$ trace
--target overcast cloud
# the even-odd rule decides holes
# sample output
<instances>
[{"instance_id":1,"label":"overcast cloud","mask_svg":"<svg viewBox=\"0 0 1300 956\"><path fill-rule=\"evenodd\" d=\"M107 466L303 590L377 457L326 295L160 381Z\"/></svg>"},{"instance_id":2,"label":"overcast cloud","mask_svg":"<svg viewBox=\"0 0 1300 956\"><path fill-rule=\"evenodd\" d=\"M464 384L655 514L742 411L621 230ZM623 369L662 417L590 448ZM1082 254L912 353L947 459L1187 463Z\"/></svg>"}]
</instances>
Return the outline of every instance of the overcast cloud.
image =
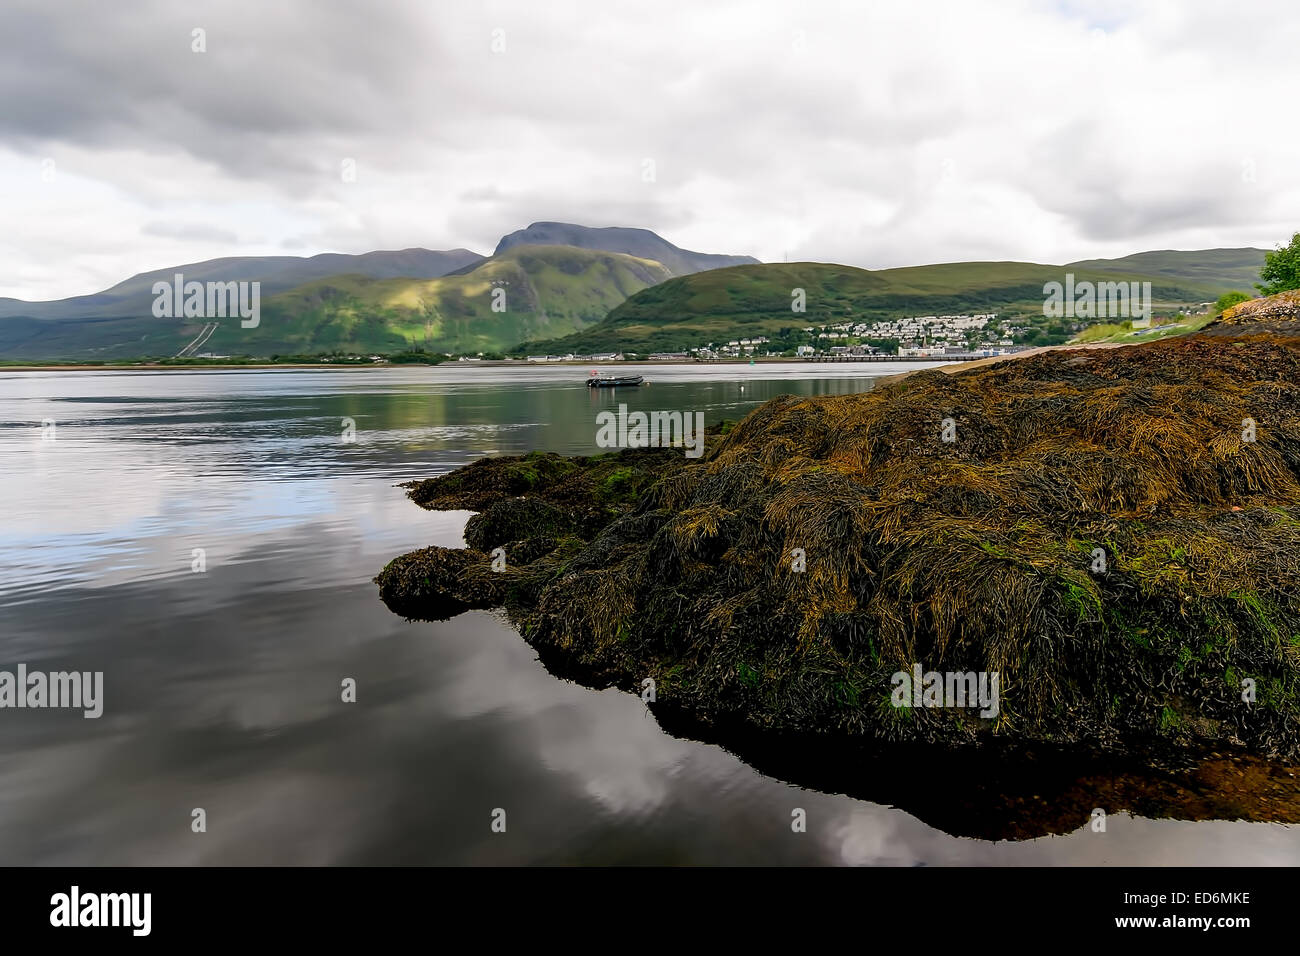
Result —
<instances>
[{"instance_id":1,"label":"overcast cloud","mask_svg":"<svg viewBox=\"0 0 1300 956\"><path fill-rule=\"evenodd\" d=\"M0 256L0 295L41 300L97 291L140 271L219 256L465 247L489 254L500 235L541 219L644 227L697 251L842 262L869 268L966 259L1069 260L1155 249L1278 244L1300 228L1300 127L1292 119L1300 30L1293 0L1170 0L1166 2L909 0L861 2L453 2L310 3L305 0L69 2L6 0L0 15ZM206 30L206 53L192 52L194 29ZM343 161L355 160L355 183L343 180Z\"/></svg>"}]
</instances>

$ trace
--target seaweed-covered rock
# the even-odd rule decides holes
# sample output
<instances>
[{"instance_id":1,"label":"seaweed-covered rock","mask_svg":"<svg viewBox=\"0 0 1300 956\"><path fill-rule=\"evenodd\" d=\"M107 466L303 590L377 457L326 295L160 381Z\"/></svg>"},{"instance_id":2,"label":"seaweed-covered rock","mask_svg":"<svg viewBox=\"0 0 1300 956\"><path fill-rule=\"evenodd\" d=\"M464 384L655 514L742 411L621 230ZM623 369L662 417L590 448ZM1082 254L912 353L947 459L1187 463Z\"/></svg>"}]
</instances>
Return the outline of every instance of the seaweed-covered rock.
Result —
<instances>
[{"instance_id":1,"label":"seaweed-covered rock","mask_svg":"<svg viewBox=\"0 0 1300 956\"><path fill-rule=\"evenodd\" d=\"M1205 331L1210 334L1233 334L1246 327L1259 331L1265 329L1286 334L1300 333L1300 289L1248 300L1227 309L1216 321L1207 326Z\"/></svg>"},{"instance_id":2,"label":"seaweed-covered rock","mask_svg":"<svg viewBox=\"0 0 1300 956\"><path fill-rule=\"evenodd\" d=\"M507 551L503 546L503 557L512 565L526 565L555 551L563 539L554 537L544 532L513 541Z\"/></svg>"},{"instance_id":3,"label":"seaweed-covered rock","mask_svg":"<svg viewBox=\"0 0 1300 956\"><path fill-rule=\"evenodd\" d=\"M472 608L491 608L501 605L505 597L505 580L500 573L492 571L490 559L474 550L431 547L406 554L391 561L375 579L380 589L380 596L391 610L404 616L433 620L445 620Z\"/></svg>"},{"instance_id":4,"label":"seaweed-covered rock","mask_svg":"<svg viewBox=\"0 0 1300 956\"><path fill-rule=\"evenodd\" d=\"M411 489L425 507L496 508L501 500L536 496L572 518L570 525L538 528L540 556L514 573L500 600L548 665L594 684L637 689L650 677L660 703L699 722L770 732L829 734L887 744L1080 746L1168 759L1217 747L1290 760L1300 756L1300 355L1300 340L1269 325L1231 325L1207 334L1107 350L1054 351L952 374L920 373L855 396L773 399L722 436L715 432L698 461L666 449L573 460L540 455L478 463ZM921 673L999 676L994 712L900 700L897 677ZM380 592L398 613L430 617L406 575ZM485 512L481 544L518 532L528 503L503 509L501 527ZM481 574L476 560L441 566L455 580L441 585L460 601ZM446 610L434 593L428 612Z\"/></svg>"},{"instance_id":5,"label":"seaweed-covered rock","mask_svg":"<svg viewBox=\"0 0 1300 956\"><path fill-rule=\"evenodd\" d=\"M504 498L542 492L554 486L580 469L574 461L553 453L534 453L526 456L480 459L461 469L438 477L408 484L408 495L416 503L431 510L462 510L481 511L491 504Z\"/></svg>"},{"instance_id":6,"label":"seaweed-covered rock","mask_svg":"<svg viewBox=\"0 0 1300 956\"><path fill-rule=\"evenodd\" d=\"M547 537L554 541L556 536L573 530L575 522L571 515L541 498L533 497L513 497L495 501L467 522L464 533L466 543L471 548L487 552L501 546L531 538Z\"/></svg>"}]
</instances>

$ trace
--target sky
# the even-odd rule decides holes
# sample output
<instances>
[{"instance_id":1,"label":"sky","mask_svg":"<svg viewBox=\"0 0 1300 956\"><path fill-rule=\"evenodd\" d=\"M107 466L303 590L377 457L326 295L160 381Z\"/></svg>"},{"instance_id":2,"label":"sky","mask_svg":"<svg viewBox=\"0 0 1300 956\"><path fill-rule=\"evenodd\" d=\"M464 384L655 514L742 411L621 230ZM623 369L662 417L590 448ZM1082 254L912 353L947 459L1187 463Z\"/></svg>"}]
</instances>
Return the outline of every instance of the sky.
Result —
<instances>
[{"instance_id":1,"label":"sky","mask_svg":"<svg viewBox=\"0 0 1300 956\"><path fill-rule=\"evenodd\" d=\"M1300 14L1292 0L1005 0L876 0L862 2L459 0L312 3L307 0L86 0L3 0L0 32L0 296L44 300L98 291L138 272L222 256L466 247L487 255L502 235L540 220L649 228L683 248L779 261L829 261L874 268L958 260L1067 261L1165 248L1276 247L1300 228L1300 125L1293 120Z\"/></svg>"}]
</instances>

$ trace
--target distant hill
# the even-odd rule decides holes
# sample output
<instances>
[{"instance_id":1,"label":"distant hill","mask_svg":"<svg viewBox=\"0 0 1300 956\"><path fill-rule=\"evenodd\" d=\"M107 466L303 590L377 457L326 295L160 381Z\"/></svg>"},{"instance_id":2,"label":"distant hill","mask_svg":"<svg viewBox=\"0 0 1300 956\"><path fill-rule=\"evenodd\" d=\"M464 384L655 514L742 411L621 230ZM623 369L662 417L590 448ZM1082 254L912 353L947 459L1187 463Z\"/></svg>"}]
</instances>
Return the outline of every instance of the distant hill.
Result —
<instances>
[{"instance_id":1,"label":"distant hill","mask_svg":"<svg viewBox=\"0 0 1300 956\"><path fill-rule=\"evenodd\" d=\"M1225 290L1236 289L1253 294L1267 251L1253 248L1223 248L1197 251L1164 250L1139 253L1116 259L1094 259L1069 263L1067 267L1099 271L1114 271L1174 279L1203 282Z\"/></svg>"},{"instance_id":2,"label":"distant hill","mask_svg":"<svg viewBox=\"0 0 1300 956\"><path fill-rule=\"evenodd\" d=\"M505 351L524 338L563 336L601 321L611 309L642 289L671 278L663 264L626 255L560 246L519 246L486 260L466 274L423 279L338 276L314 281L263 301L261 326L243 330L237 322L223 322L203 348L218 354L290 354L328 351L389 352L418 347L437 352ZM504 289L505 312L492 311L494 289Z\"/></svg>"},{"instance_id":3,"label":"distant hill","mask_svg":"<svg viewBox=\"0 0 1300 956\"><path fill-rule=\"evenodd\" d=\"M1263 249L1146 252L1114 260L1089 260L1058 266L1010 262L951 263L874 271L823 263L759 263L749 257L705 254L681 249L648 230L539 222L502 238L490 259L465 249L380 251L359 255L240 257L185 264L140 274L94 295L37 304L0 298L0 359L112 359L174 355L204 330L204 322L153 318L152 284L180 272L190 281L261 281L263 320L259 329L243 330L236 319L221 322L201 350L216 353L261 355L341 350L385 353L415 346L446 352L672 350L827 322L947 312L1041 310L1043 285L1072 270L1080 280L1152 280L1157 303L1210 301L1231 288L1251 291L1264 257ZM493 282L507 289L507 312L491 311ZM791 289L806 289L807 313L791 313Z\"/></svg>"},{"instance_id":4,"label":"distant hill","mask_svg":"<svg viewBox=\"0 0 1300 956\"><path fill-rule=\"evenodd\" d=\"M204 330L204 322L153 318L153 284L182 273L187 281L260 281L263 325L245 331L237 321L223 321L201 347L206 353L263 355L325 350L392 351L416 345L436 351L491 351L511 348L524 339L563 336L596 323L631 294L671 277L727 265L757 262L750 257L705 254L681 249L646 229L596 228L547 221L504 236L490 259L465 249L380 251L359 255L322 254L308 258L287 256L222 258L141 273L98 294L47 302L0 299L0 359L114 359L175 354ZM489 297L492 282L506 283L508 311L493 313Z\"/></svg>"},{"instance_id":5,"label":"distant hill","mask_svg":"<svg viewBox=\"0 0 1300 956\"><path fill-rule=\"evenodd\" d=\"M14 360L80 359L91 360L173 355L201 331L203 322L193 326L152 316L155 281L171 282L178 272L188 281L260 281L263 306L269 296L321 277L346 272L372 278L406 275L437 278L467 264L484 261L482 255L463 249L436 251L415 248L397 251L377 251L359 255L323 254L311 257L232 257L182 264L134 276L100 293L44 302L30 302L9 298L0 299L0 358Z\"/></svg>"},{"instance_id":6,"label":"distant hill","mask_svg":"<svg viewBox=\"0 0 1300 956\"><path fill-rule=\"evenodd\" d=\"M375 251L358 255L328 253L309 257L279 256L257 257L230 257L183 264L138 274L96 294L42 302L30 302L9 298L0 298L0 317L21 316L40 319L134 317L151 316L153 283L160 280L171 283L176 273L182 273L187 281L261 281L263 297L315 279L338 274L356 274L376 278L403 276L425 278L439 277L484 260L483 256L465 249L435 251L417 248L396 251Z\"/></svg>"},{"instance_id":7,"label":"distant hill","mask_svg":"<svg viewBox=\"0 0 1300 956\"><path fill-rule=\"evenodd\" d=\"M677 278L641 292L612 311L604 321L581 332L557 340L525 343L521 350L557 353L621 350L644 352L675 350L795 328L853 320L868 321L912 315L976 312L1042 312L1044 283L1061 280L1068 269L1078 281L1152 281L1154 301L1188 303L1212 299L1231 286L1232 282L1197 280L1067 266L1012 262L943 263L875 271L822 263L775 263L733 267ZM792 313L792 291L805 290L806 312Z\"/></svg>"},{"instance_id":8,"label":"distant hill","mask_svg":"<svg viewBox=\"0 0 1300 956\"><path fill-rule=\"evenodd\" d=\"M519 245L559 245L621 253L662 263L674 277L725 267L760 262L751 256L708 254L681 249L651 231L637 228L608 227L596 228L557 222L536 222L525 228L504 236L496 246L495 256Z\"/></svg>"}]
</instances>

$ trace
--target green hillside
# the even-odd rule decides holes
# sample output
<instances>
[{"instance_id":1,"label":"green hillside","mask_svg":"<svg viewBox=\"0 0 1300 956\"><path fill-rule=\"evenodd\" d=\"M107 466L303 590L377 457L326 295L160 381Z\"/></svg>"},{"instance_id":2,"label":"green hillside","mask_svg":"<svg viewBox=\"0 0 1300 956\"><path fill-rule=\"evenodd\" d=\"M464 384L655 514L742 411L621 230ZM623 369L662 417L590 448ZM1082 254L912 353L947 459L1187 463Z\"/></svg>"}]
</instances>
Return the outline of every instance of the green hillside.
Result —
<instances>
[{"instance_id":1,"label":"green hillside","mask_svg":"<svg viewBox=\"0 0 1300 956\"><path fill-rule=\"evenodd\" d=\"M204 349L221 354L313 353L330 351L391 352L414 347L436 352L501 351L515 346L521 339L563 336L593 325L629 296L669 277L664 265L626 255L558 246L519 246L489 260L466 274L430 279L378 279L343 275L315 281L275 296L263 303L260 327L245 330L236 322L223 322ZM492 310L495 289L504 289L505 312Z\"/></svg>"},{"instance_id":2,"label":"green hillside","mask_svg":"<svg viewBox=\"0 0 1300 956\"><path fill-rule=\"evenodd\" d=\"M1213 285L1221 285L1224 291L1235 289L1248 292L1253 292L1265 259L1266 250L1251 248L1222 248L1210 250L1184 251L1164 250L1139 253L1115 259L1083 260L1069 264L1068 268L1135 273L1157 277L1206 282Z\"/></svg>"},{"instance_id":3,"label":"green hillside","mask_svg":"<svg viewBox=\"0 0 1300 956\"><path fill-rule=\"evenodd\" d=\"M1079 282L1151 281L1155 305L1211 301L1231 285L1224 282L1014 262L951 263L873 271L822 263L761 264L726 268L677 278L642 291L612 311L603 322L575 334L550 341L526 343L520 351L581 352L619 350L646 352L683 349L792 328L855 321L885 320L905 315L944 314L993 311L1005 314L1042 315L1044 283L1063 280L1069 270ZM792 312L793 290L805 289L806 312Z\"/></svg>"},{"instance_id":4,"label":"green hillside","mask_svg":"<svg viewBox=\"0 0 1300 956\"><path fill-rule=\"evenodd\" d=\"M467 252L432 253L422 250L284 261L241 260L236 277L262 275L262 321L258 329L243 329L237 319L223 319L200 351L228 355L312 354L332 351L391 353L418 347L434 352L513 352L667 351L849 320L872 322L912 315L994 311L1006 316L1042 317L1043 285L1072 272L1079 281L1151 280L1157 309L1211 301L1232 288L1252 290L1264 252L1252 249L1219 249L1194 252L1161 251L1059 266L1012 262L951 263L873 271L826 263L743 264L674 278L663 262L620 252L553 244L570 233L543 234L548 243L512 245L486 260L432 278L448 256L473 257ZM119 359L172 356L208 330L203 320L154 319L146 273L96 296L50 303L19 303L26 312L0 318L0 359ZM586 230L583 242L628 242L642 237L643 230ZM288 284L284 268L320 270L336 264L351 271L341 275L317 275ZM227 278L228 259L184 267L197 277ZM791 312L792 289L806 291L806 312ZM492 311L492 292L504 288L506 312ZM708 263L727 258L676 251ZM129 302L116 292L144 289ZM412 269L412 276L392 277L397 269Z\"/></svg>"}]
</instances>

